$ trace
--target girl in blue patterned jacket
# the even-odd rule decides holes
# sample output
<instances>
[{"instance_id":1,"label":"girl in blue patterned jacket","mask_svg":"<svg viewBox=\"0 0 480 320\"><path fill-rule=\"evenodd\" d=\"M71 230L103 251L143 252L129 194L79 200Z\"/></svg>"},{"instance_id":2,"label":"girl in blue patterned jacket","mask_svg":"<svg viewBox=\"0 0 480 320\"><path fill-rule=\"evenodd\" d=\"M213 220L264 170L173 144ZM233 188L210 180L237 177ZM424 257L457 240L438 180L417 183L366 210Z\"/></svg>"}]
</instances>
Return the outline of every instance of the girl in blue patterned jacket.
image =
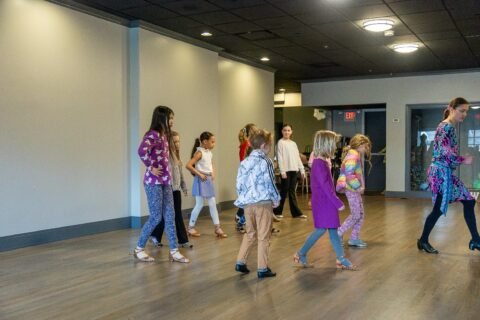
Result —
<instances>
[{"instance_id":1,"label":"girl in blue patterned jacket","mask_svg":"<svg viewBox=\"0 0 480 320\"><path fill-rule=\"evenodd\" d=\"M234 204L238 207L243 208L246 220L246 231L237 258L235 270L244 274L250 273L246 263L251 248L258 240L258 265L257 274L258 278L273 277L276 275L268 266L268 250L272 227L273 215L273 209L279 205L280 201L280 195L276 188L272 161L267 156L270 151L272 143L272 134L265 130L257 130L249 138L251 146L253 150L248 157L241 162L238 172L236 186L238 196Z\"/></svg>"}]
</instances>

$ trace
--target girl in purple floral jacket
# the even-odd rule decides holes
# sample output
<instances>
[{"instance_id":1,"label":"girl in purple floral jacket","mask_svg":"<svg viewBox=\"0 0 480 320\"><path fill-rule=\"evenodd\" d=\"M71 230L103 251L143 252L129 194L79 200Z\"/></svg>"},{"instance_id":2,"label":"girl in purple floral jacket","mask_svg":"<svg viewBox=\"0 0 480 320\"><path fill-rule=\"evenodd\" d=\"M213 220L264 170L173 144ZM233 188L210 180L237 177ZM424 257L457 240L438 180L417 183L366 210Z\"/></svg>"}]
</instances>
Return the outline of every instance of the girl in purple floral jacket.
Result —
<instances>
[{"instance_id":1,"label":"girl in purple floral jacket","mask_svg":"<svg viewBox=\"0 0 480 320\"><path fill-rule=\"evenodd\" d=\"M148 262L154 261L154 258L148 255L144 250L146 243L152 232L162 219L165 221L165 229L168 239L170 250L170 260L185 263L190 262L178 250L175 230L173 197L171 181L171 176L169 168L169 159L171 147L169 144L170 132L170 127L173 123L173 112L170 108L163 106L157 106L153 113L150 129L146 132L138 149L138 153L142 161L146 167L144 178L144 186L146 193L150 215L146 223L143 225L137 245L134 251L134 256L141 261Z\"/></svg>"},{"instance_id":2,"label":"girl in purple floral jacket","mask_svg":"<svg viewBox=\"0 0 480 320\"><path fill-rule=\"evenodd\" d=\"M432 192L432 199L434 206L432 211L426 220L421 238L417 242L418 249L430 253L436 254L439 252L429 244L428 238L438 219L442 214L446 215L448 204L452 202L461 201L464 207L464 217L472 238L469 244L470 250L480 250L480 237L477 229L476 220L474 213L475 200L462 182L453 172L461 164L471 164L473 160L471 156L460 156L455 129L455 125L462 122L466 118L469 107L469 103L463 98L458 97L452 100L445 111L444 119L438 126L436 132L434 141L432 162L428 170L428 179L430 188Z\"/></svg>"}]
</instances>

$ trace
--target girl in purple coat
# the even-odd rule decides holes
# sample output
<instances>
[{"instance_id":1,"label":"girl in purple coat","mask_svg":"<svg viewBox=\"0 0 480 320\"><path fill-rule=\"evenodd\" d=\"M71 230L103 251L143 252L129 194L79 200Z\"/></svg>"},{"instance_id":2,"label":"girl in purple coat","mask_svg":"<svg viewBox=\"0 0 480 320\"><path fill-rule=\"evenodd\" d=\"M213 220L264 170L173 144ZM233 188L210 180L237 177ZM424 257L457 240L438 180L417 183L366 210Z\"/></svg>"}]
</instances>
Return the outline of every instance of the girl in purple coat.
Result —
<instances>
[{"instance_id":1,"label":"girl in purple coat","mask_svg":"<svg viewBox=\"0 0 480 320\"><path fill-rule=\"evenodd\" d=\"M331 164L330 159L334 157L336 146L337 134L331 131L323 130L316 132L314 140L314 158L311 170L312 212L315 229L307 239L302 248L293 257L295 263L299 264L304 267L308 266L306 255L310 249L320 238L324 233L328 230L332 246L337 256L336 267L340 269L353 270L357 270L357 266L353 265L349 260L345 258L343 248L339 237L337 233L337 229L340 225L339 212L345 208L342 202L336 195L331 172Z\"/></svg>"}]
</instances>

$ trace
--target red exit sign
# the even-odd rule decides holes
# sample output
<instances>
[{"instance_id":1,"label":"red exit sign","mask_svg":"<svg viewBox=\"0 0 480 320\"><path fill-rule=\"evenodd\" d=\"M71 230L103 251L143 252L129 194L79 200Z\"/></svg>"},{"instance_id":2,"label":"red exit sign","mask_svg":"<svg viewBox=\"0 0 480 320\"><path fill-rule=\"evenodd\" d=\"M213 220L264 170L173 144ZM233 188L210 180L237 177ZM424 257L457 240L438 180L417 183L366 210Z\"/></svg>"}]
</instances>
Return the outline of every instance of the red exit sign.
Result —
<instances>
[{"instance_id":1,"label":"red exit sign","mask_svg":"<svg viewBox=\"0 0 480 320\"><path fill-rule=\"evenodd\" d=\"M344 113L344 121L355 121L356 117L356 112L354 111L347 111L345 112Z\"/></svg>"}]
</instances>

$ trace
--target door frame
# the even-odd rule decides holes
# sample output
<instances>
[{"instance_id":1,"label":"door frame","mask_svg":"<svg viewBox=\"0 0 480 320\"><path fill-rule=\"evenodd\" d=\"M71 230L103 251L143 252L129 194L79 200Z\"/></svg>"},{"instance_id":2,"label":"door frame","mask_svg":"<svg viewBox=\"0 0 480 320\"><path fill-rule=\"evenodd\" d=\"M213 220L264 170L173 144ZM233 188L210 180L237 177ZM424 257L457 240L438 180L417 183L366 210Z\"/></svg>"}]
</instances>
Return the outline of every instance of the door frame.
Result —
<instances>
[{"instance_id":1,"label":"door frame","mask_svg":"<svg viewBox=\"0 0 480 320\"><path fill-rule=\"evenodd\" d=\"M385 112L385 141L387 141L386 137L387 133L387 126L386 107L384 108L364 109L362 111L362 134L365 134L366 130L365 121L365 116L368 111L368 113L373 112ZM383 155L385 158L386 159L386 154L384 155L377 152L378 153L371 153L372 156L378 156ZM385 173L385 189L386 187L386 171ZM386 161L385 162L385 167L386 165Z\"/></svg>"}]
</instances>

